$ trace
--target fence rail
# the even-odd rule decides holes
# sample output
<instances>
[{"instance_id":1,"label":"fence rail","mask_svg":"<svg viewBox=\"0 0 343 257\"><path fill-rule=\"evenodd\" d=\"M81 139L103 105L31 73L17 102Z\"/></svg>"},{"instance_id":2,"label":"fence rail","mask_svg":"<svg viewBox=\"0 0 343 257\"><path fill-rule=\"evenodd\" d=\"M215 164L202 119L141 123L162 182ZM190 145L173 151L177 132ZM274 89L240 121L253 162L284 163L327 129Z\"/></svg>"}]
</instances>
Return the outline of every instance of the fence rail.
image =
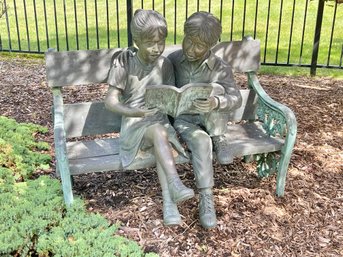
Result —
<instances>
[{"instance_id":1,"label":"fence rail","mask_svg":"<svg viewBox=\"0 0 343 257\"><path fill-rule=\"evenodd\" d=\"M188 16L196 11L202 10L211 12L220 19L223 27L222 41L239 40L248 35L253 36L261 41L262 64L266 65L311 67L311 72L315 73L317 67L342 69L343 55L343 6L331 1L324 4L324 0L195 0L125 0L3 0L4 5L8 10L0 20L0 51L7 52L43 53L49 48L55 48L60 51L82 49L93 49L119 47L131 45L132 41L128 25L134 10L140 8L157 10L166 17L169 29L167 44L178 44L182 42L183 32L183 23Z\"/></svg>"}]
</instances>

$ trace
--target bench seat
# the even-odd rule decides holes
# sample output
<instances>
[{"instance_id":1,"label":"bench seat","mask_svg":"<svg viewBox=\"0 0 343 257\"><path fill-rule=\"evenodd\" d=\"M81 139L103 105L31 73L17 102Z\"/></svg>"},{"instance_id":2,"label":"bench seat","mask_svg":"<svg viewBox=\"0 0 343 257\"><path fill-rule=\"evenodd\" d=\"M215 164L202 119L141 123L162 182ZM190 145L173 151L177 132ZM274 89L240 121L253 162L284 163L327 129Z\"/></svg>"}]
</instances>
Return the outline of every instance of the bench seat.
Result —
<instances>
[{"instance_id":1,"label":"bench seat","mask_svg":"<svg viewBox=\"0 0 343 257\"><path fill-rule=\"evenodd\" d=\"M70 171L70 175L75 175L92 172L119 171L123 170L119 156L119 138L105 138L86 141L67 142L67 148ZM241 157L266 152L264 153L279 151L284 143L284 139L277 137L273 137L267 136L260 122L228 125L228 133L225 135L227 139L227 143L232 151L233 157ZM126 170L133 170L153 167L155 164L155 160L154 155L148 152L143 155L139 155L135 162ZM178 155L176 158L176 163L186 163L190 160Z\"/></svg>"}]
</instances>

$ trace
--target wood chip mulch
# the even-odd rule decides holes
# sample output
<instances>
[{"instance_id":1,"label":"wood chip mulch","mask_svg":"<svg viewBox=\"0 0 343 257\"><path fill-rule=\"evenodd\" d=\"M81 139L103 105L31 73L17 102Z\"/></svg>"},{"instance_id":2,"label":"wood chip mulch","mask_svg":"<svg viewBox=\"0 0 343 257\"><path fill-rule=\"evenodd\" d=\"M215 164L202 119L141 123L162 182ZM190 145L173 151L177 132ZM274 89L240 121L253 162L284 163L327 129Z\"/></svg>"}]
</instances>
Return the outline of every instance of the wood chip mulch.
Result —
<instances>
[{"instance_id":1,"label":"wood chip mulch","mask_svg":"<svg viewBox=\"0 0 343 257\"><path fill-rule=\"evenodd\" d=\"M219 165L215 163L215 202L219 226L211 230L204 230L198 223L198 197L181 204L179 208L183 218L182 225L174 227L164 227L162 219L162 198L156 173L154 169L125 172L112 172L75 176L75 194L86 200L88 211L100 213L113 223L121 223L118 233L135 240L148 252L155 252L162 256L331 256L343 256L343 81L327 78L279 76L259 75L260 81L269 95L288 106L295 112L298 123L298 132L297 141L289 168L285 195L282 199L275 196L275 176L263 179L257 177L254 164L246 164L237 159L232 165ZM53 144L51 115L52 95L47 85L43 60L0 57L0 115L11 117L20 122L32 122L50 127L49 133L42 138ZM106 84L99 87L94 86L66 89L66 102L102 99L106 91ZM178 165L178 170L185 184L195 189L191 165ZM236 80L239 85L245 85L245 76L238 75ZM54 164L49 172L54 173Z\"/></svg>"}]
</instances>

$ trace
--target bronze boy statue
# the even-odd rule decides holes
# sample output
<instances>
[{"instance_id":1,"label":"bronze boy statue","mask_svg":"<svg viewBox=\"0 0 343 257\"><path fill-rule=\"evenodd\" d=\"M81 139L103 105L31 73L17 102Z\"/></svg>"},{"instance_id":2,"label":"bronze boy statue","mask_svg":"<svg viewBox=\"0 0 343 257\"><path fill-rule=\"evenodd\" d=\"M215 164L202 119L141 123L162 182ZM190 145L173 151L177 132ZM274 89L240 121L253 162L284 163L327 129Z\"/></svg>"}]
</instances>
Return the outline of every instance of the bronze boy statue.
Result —
<instances>
[{"instance_id":1,"label":"bronze boy statue","mask_svg":"<svg viewBox=\"0 0 343 257\"><path fill-rule=\"evenodd\" d=\"M187 19L184 25L184 37L181 50L173 53L167 57L172 61L174 68L177 87L181 87L186 84L193 83L207 83L213 86L212 96L205 100L201 99L193 101L194 108L203 114L187 115L183 115L179 116L175 119L174 126L186 143L192 154L192 163L196 181L196 185L199 190L200 198L199 209L200 223L205 228L210 228L215 227L217 223L213 199L212 189L213 185L212 142L219 162L224 164L232 162L232 158L229 153L229 149L223 148L221 142L227 127L227 111L237 108L241 105L241 97L240 92L236 86L231 69L226 63L212 53L211 49L218 41L221 34L221 25L218 19L211 14L206 12L196 12Z\"/></svg>"},{"instance_id":2,"label":"bronze boy statue","mask_svg":"<svg viewBox=\"0 0 343 257\"><path fill-rule=\"evenodd\" d=\"M153 149L156 159L158 175L162 189L163 201L163 209L164 223L167 225L181 224L181 218L177 208L176 203L186 200L194 196L194 191L188 188L183 184L178 176L172 151L169 142L173 144L180 153L184 151L176 138L176 134L167 117L156 110L149 110L144 107L145 103L144 99L145 91L147 85L175 85L173 67L169 60L161 55L165 47L165 39L167 35L167 27L166 22L162 15L152 10L137 10L131 23L131 28L133 39L138 49L126 49L115 58L109 73L108 82L110 86L105 101L107 109L122 115L122 120L120 136L121 142L120 155L123 167L128 167L134 160L139 151Z\"/></svg>"}]
</instances>

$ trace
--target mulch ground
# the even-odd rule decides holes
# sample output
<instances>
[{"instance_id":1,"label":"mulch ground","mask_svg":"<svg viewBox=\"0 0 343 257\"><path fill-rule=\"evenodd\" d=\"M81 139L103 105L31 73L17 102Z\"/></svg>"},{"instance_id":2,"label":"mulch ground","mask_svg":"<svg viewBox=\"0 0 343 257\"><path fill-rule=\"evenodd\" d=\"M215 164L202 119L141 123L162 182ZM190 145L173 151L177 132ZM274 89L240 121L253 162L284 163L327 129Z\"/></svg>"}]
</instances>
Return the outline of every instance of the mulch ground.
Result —
<instances>
[{"instance_id":1,"label":"mulch ground","mask_svg":"<svg viewBox=\"0 0 343 257\"><path fill-rule=\"evenodd\" d=\"M298 132L297 141L289 168L285 195L282 199L275 196L275 176L263 179L257 177L254 164L246 164L237 159L232 165L215 165L215 202L219 226L211 230L204 230L198 223L198 197L185 202L178 207L183 217L182 226L166 227L162 225L162 199L156 173L154 169L129 172L76 175L74 192L85 200L89 211L100 213L113 223L119 222L121 226L118 233L135 240L148 252L156 252L164 256L343 256L343 81L326 78L276 76L260 75L260 82L270 96L288 106L295 112L298 123ZM52 96L47 85L43 61L0 57L0 115L11 117L20 122L31 122L47 126L50 132L42 138L53 145L51 114ZM99 86L82 87L80 91L75 88L66 89L66 102L102 99L106 91L106 85ZM185 184L194 188L192 169L190 165L178 165L178 170ZM244 85L245 81L244 76L237 76L237 84ZM54 174L54 163L49 173Z\"/></svg>"}]
</instances>

